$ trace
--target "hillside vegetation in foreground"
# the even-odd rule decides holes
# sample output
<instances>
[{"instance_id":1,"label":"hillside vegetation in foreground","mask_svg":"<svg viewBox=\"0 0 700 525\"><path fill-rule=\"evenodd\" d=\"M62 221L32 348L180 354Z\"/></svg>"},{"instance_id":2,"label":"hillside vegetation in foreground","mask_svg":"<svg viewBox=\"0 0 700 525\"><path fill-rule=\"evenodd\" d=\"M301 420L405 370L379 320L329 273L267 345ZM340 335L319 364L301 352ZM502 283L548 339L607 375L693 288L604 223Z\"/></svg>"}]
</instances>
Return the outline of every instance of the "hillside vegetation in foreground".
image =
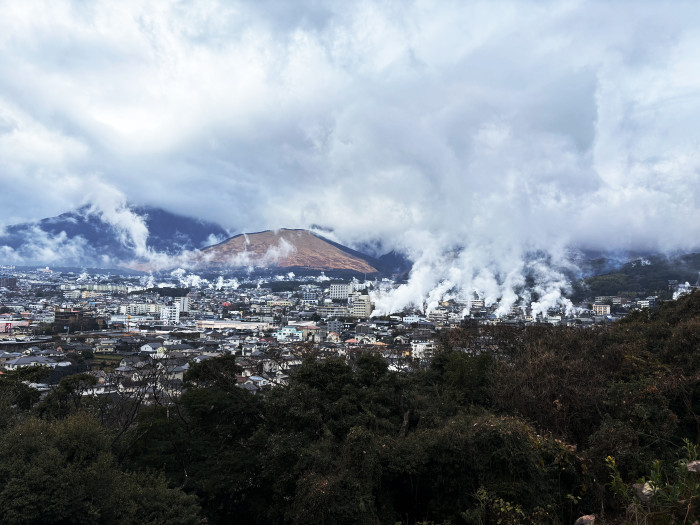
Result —
<instances>
[{"instance_id":1,"label":"hillside vegetation in foreground","mask_svg":"<svg viewBox=\"0 0 700 525\"><path fill-rule=\"evenodd\" d=\"M392 372L382 357L367 352L348 361L307 358L295 372L288 387L276 387L261 398L236 387L234 357L206 361L191 368L186 377L187 389L175 405L136 406L118 398L92 398L79 395L90 376L71 376L43 400L24 384L42 371L8 372L0 377L0 506L5 523L202 523L205 517L208 523L433 523L437 524L572 523L582 514L596 514L598 523L692 523L699 518L700 474L692 473L700 431L700 293L662 304L656 312L638 312L607 328L593 330L538 326L521 329L467 325L443 334L440 351L428 366L415 364L412 372Z\"/></svg>"}]
</instances>

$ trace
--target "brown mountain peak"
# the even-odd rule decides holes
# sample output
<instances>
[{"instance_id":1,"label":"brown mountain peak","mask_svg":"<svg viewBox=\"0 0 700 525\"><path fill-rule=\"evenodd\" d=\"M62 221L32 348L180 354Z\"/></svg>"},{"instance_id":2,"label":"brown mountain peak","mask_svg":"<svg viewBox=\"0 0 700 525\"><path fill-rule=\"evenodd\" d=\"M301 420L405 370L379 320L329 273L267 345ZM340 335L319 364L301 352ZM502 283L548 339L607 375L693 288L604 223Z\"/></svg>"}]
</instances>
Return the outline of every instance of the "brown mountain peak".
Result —
<instances>
[{"instance_id":1,"label":"brown mountain peak","mask_svg":"<svg viewBox=\"0 0 700 525\"><path fill-rule=\"evenodd\" d=\"M266 266L284 268L301 267L320 270L351 270L363 273L374 273L378 270L362 259L344 251L326 240L306 230L280 229L248 234L240 234L221 243L202 250L201 265L208 267L229 267Z\"/></svg>"}]
</instances>

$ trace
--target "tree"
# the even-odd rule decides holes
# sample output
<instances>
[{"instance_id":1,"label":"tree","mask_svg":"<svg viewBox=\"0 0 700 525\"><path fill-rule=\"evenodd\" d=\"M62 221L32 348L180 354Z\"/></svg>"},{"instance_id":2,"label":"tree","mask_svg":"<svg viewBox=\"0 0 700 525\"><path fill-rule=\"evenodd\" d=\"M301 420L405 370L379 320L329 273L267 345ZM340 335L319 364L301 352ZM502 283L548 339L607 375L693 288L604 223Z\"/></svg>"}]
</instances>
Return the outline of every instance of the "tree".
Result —
<instances>
[{"instance_id":1,"label":"tree","mask_svg":"<svg viewBox=\"0 0 700 525\"><path fill-rule=\"evenodd\" d=\"M204 512L211 523L229 523L233 521L254 522L265 503L256 506L258 475L258 450L248 441L263 421L262 401L236 385L236 373L240 371L233 356L209 360L193 365L185 375L186 390L179 400L165 406L153 406L140 412L137 425L125 441L131 444L127 462L134 468L159 470L184 489L199 496Z\"/></svg>"},{"instance_id":2,"label":"tree","mask_svg":"<svg viewBox=\"0 0 700 525\"><path fill-rule=\"evenodd\" d=\"M11 371L7 371L0 375L0 430L11 424L14 417L23 411L27 411L39 401L41 392L31 387L26 383L46 381L50 373L50 369L46 367L27 367Z\"/></svg>"},{"instance_id":3,"label":"tree","mask_svg":"<svg viewBox=\"0 0 700 525\"><path fill-rule=\"evenodd\" d=\"M3 510L2 523L98 523L112 524L135 523L170 523L189 524L199 522L199 508L194 497L168 487L164 478L156 475L123 473L119 468L110 449L110 438L95 420L86 414L78 414L59 421L49 422L31 418L15 426L0 438L0 505Z\"/></svg>"},{"instance_id":4,"label":"tree","mask_svg":"<svg viewBox=\"0 0 700 525\"><path fill-rule=\"evenodd\" d=\"M97 378L93 375L84 373L67 376L61 379L58 386L51 392L47 396L38 407L39 413L45 417L58 418L65 418L70 414L79 411L82 406L84 398L84 394L97 384Z\"/></svg>"}]
</instances>

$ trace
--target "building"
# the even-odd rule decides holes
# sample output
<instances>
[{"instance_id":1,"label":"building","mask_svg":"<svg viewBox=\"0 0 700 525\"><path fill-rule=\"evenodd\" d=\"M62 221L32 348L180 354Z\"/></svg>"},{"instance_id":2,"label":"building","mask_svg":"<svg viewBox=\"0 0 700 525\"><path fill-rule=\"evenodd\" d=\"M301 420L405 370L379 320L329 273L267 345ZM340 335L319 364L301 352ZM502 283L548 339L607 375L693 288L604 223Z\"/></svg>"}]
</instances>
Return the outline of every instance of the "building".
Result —
<instances>
[{"instance_id":1,"label":"building","mask_svg":"<svg viewBox=\"0 0 700 525\"><path fill-rule=\"evenodd\" d=\"M295 341L303 341L303 331L293 326L286 326L282 327L274 333L275 338L280 342Z\"/></svg>"},{"instance_id":2,"label":"building","mask_svg":"<svg viewBox=\"0 0 700 525\"><path fill-rule=\"evenodd\" d=\"M656 296L650 296L645 299L637 301L637 307L641 309L648 308L653 308L656 306L657 298Z\"/></svg>"},{"instance_id":3,"label":"building","mask_svg":"<svg viewBox=\"0 0 700 525\"><path fill-rule=\"evenodd\" d=\"M343 318L348 316L349 314L348 308L344 306L324 306L318 308L317 311L318 315L322 317L327 319L338 318Z\"/></svg>"},{"instance_id":4,"label":"building","mask_svg":"<svg viewBox=\"0 0 700 525\"><path fill-rule=\"evenodd\" d=\"M155 314L160 315L161 311L161 305L153 303L131 303L126 305L120 305L119 310L120 314L129 315L140 315Z\"/></svg>"},{"instance_id":5,"label":"building","mask_svg":"<svg viewBox=\"0 0 700 525\"><path fill-rule=\"evenodd\" d=\"M175 304L179 305L180 311L181 312L185 313L189 312L189 299L186 295L182 297L174 298L173 300L173 304Z\"/></svg>"},{"instance_id":6,"label":"building","mask_svg":"<svg viewBox=\"0 0 700 525\"><path fill-rule=\"evenodd\" d=\"M605 315L610 315L611 311L610 306L609 304L604 304L596 303L592 305L594 315L600 316Z\"/></svg>"},{"instance_id":7,"label":"building","mask_svg":"<svg viewBox=\"0 0 700 525\"><path fill-rule=\"evenodd\" d=\"M83 317L83 312L75 309L67 308L55 308L54 320L55 324L60 325L64 327L64 329L68 329L68 326L72 323L80 322Z\"/></svg>"},{"instance_id":8,"label":"building","mask_svg":"<svg viewBox=\"0 0 700 525\"><path fill-rule=\"evenodd\" d=\"M73 364L69 361L64 361L58 362L52 359L39 356L22 356L5 362L5 370L18 370L16 369L37 366L43 366L52 368L61 367L66 367Z\"/></svg>"},{"instance_id":9,"label":"building","mask_svg":"<svg viewBox=\"0 0 700 525\"><path fill-rule=\"evenodd\" d=\"M314 290L304 289L302 292L302 300L305 302L317 302L318 300L318 295L316 291Z\"/></svg>"},{"instance_id":10,"label":"building","mask_svg":"<svg viewBox=\"0 0 700 525\"><path fill-rule=\"evenodd\" d=\"M330 284L330 300L347 300L350 292L351 285L347 284Z\"/></svg>"},{"instance_id":11,"label":"building","mask_svg":"<svg viewBox=\"0 0 700 525\"><path fill-rule=\"evenodd\" d=\"M171 306L161 306L161 320L164 324L171 325L175 325L179 324L180 310L180 304L174 304Z\"/></svg>"},{"instance_id":12,"label":"building","mask_svg":"<svg viewBox=\"0 0 700 525\"><path fill-rule=\"evenodd\" d=\"M447 322L448 315L448 311L443 308L439 308L432 311L428 314L428 320L434 323L439 324L443 324Z\"/></svg>"},{"instance_id":13,"label":"building","mask_svg":"<svg viewBox=\"0 0 700 525\"><path fill-rule=\"evenodd\" d=\"M104 319L84 312L81 310L69 308L55 308L54 312L54 324L62 330L93 330L101 328L104 324Z\"/></svg>"},{"instance_id":14,"label":"building","mask_svg":"<svg viewBox=\"0 0 700 525\"><path fill-rule=\"evenodd\" d=\"M267 301L267 306L272 307L278 307L291 308L293 305L292 301L288 299L275 299Z\"/></svg>"},{"instance_id":15,"label":"building","mask_svg":"<svg viewBox=\"0 0 700 525\"><path fill-rule=\"evenodd\" d=\"M415 340L411 342L411 354L413 358L420 359L427 359L432 357L435 350L435 342L428 340Z\"/></svg>"},{"instance_id":16,"label":"building","mask_svg":"<svg viewBox=\"0 0 700 525\"><path fill-rule=\"evenodd\" d=\"M16 290L17 288L17 280L15 277L1 276L0 277L0 288L5 288L9 290Z\"/></svg>"},{"instance_id":17,"label":"building","mask_svg":"<svg viewBox=\"0 0 700 525\"><path fill-rule=\"evenodd\" d=\"M328 332L332 332L341 333L343 328L343 323L340 321L336 319L332 320L329 320L327 324L327 328Z\"/></svg>"},{"instance_id":18,"label":"building","mask_svg":"<svg viewBox=\"0 0 700 525\"><path fill-rule=\"evenodd\" d=\"M197 323L197 329L200 330L225 329L248 330L259 331L268 330L274 327L268 322L249 322L233 320L199 320Z\"/></svg>"},{"instance_id":19,"label":"building","mask_svg":"<svg viewBox=\"0 0 700 525\"><path fill-rule=\"evenodd\" d=\"M371 303L369 295L363 295L358 292L353 292L348 297L349 305L348 303L349 315L352 317L366 319L371 315Z\"/></svg>"},{"instance_id":20,"label":"building","mask_svg":"<svg viewBox=\"0 0 700 525\"><path fill-rule=\"evenodd\" d=\"M30 324L30 321L21 320L17 320L0 318L0 333L10 333L14 330L18 328L29 328Z\"/></svg>"},{"instance_id":21,"label":"building","mask_svg":"<svg viewBox=\"0 0 700 525\"><path fill-rule=\"evenodd\" d=\"M619 296L596 296L595 301L595 303L608 303L614 305L621 305L623 301L623 298Z\"/></svg>"}]
</instances>

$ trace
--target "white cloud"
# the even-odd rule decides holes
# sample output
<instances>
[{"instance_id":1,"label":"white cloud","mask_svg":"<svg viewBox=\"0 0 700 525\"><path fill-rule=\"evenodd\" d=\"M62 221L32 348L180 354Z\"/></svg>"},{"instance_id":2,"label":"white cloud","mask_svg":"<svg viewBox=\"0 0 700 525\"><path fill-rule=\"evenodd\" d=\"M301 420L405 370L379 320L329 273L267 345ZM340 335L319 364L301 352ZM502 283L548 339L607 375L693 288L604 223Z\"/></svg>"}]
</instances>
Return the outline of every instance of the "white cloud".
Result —
<instances>
[{"instance_id":1,"label":"white cloud","mask_svg":"<svg viewBox=\"0 0 700 525\"><path fill-rule=\"evenodd\" d=\"M556 285L565 247L662 249L697 248L700 235L700 132L699 7L694 3L564 1L560 2L300 2L288 7L279 2L82 2L30 0L0 5L0 172L2 221L51 215L83 201L82 181L104 181L132 201L152 204L218 221L236 231L317 225L332 227L337 240L351 244L379 238L386 249L400 248L418 261L410 285L387 300L392 304L433 301L435 288L478 288L486 298L508 305L526 270L542 275L541 297L551 297L547 283ZM138 248L147 234L123 207L98 205ZM534 271L527 253L549 253L546 272Z\"/></svg>"}]
</instances>

